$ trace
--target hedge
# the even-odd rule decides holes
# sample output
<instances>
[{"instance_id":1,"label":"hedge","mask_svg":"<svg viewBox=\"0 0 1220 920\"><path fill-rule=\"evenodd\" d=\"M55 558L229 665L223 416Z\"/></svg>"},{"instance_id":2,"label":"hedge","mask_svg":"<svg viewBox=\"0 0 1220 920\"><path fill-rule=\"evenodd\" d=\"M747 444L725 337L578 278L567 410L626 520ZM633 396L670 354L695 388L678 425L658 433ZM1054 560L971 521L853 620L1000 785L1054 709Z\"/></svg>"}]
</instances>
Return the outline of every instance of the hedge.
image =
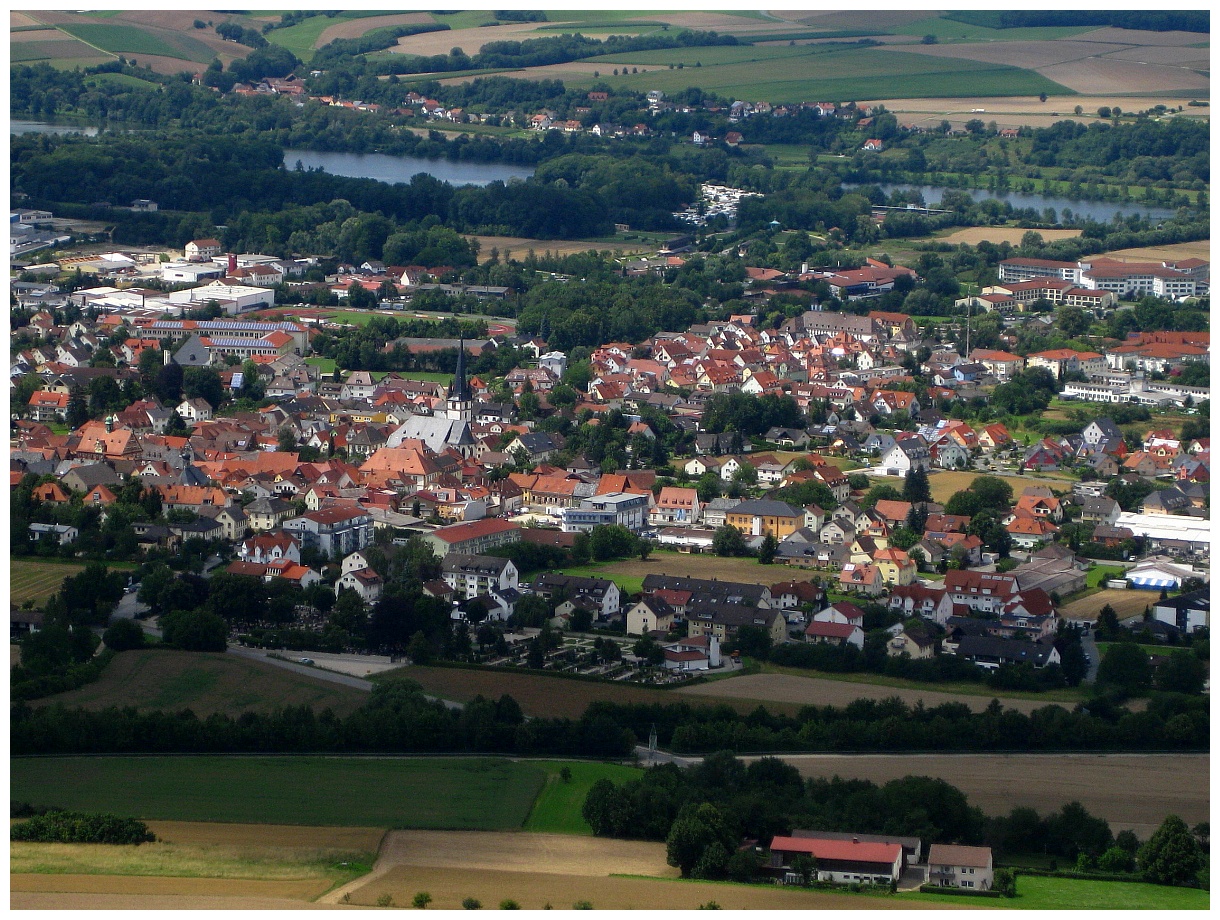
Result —
<instances>
[{"instance_id":1,"label":"hedge","mask_svg":"<svg viewBox=\"0 0 1220 920\"><path fill-rule=\"evenodd\" d=\"M10 840L28 842L127 844L139 845L144 842L153 842L156 838L142 821L109 814L95 814L58 811L34 817L10 826Z\"/></svg>"},{"instance_id":2,"label":"hedge","mask_svg":"<svg viewBox=\"0 0 1220 920\"><path fill-rule=\"evenodd\" d=\"M930 893L977 898L1001 898L1005 896L1002 892L994 890L973 890L924 884L918 889L922 893Z\"/></svg>"}]
</instances>

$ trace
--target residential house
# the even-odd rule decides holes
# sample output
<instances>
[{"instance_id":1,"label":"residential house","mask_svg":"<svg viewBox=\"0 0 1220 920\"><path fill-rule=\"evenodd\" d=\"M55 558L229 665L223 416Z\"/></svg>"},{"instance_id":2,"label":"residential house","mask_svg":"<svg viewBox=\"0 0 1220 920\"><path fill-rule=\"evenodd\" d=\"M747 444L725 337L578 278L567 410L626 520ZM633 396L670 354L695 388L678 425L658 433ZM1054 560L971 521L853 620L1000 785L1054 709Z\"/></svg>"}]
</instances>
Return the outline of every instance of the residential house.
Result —
<instances>
[{"instance_id":1,"label":"residential house","mask_svg":"<svg viewBox=\"0 0 1220 920\"><path fill-rule=\"evenodd\" d=\"M337 508L326 508L284 521L283 527L299 540L303 549L313 549L332 559L338 559L367 546L372 542L372 519L364 509Z\"/></svg>"},{"instance_id":2,"label":"residential house","mask_svg":"<svg viewBox=\"0 0 1220 920\"><path fill-rule=\"evenodd\" d=\"M816 619L809 623L804 632L805 641L812 644L851 645L862 651L864 646L864 631L860 626L853 624L821 621Z\"/></svg>"},{"instance_id":3,"label":"residential house","mask_svg":"<svg viewBox=\"0 0 1220 920\"><path fill-rule=\"evenodd\" d=\"M451 552L481 554L491 548L520 540L522 529L520 525L498 519L484 519L441 527L425 535L424 539L441 558Z\"/></svg>"},{"instance_id":4,"label":"residential house","mask_svg":"<svg viewBox=\"0 0 1220 920\"><path fill-rule=\"evenodd\" d=\"M660 596L644 597L629 609L626 620L626 635L631 636L642 636L654 632L667 632L673 628L675 620L675 612L672 606Z\"/></svg>"},{"instance_id":5,"label":"residential house","mask_svg":"<svg viewBox=\"0 0 1220 920\"><path fill-rule=\"evenodd\" d=\"M457 592L458 596L473 597L477 595L519 588L518 572L514 563L508 558L460 553L448 553L442 561L442 576L444 581Z\"/></svg>"},{"instance_id":6,"label":"residential house","mask_svg":"<svg viewBox=\"0 0 1220 920\"><path fill-rule=\"evenodd\" d=\"M804 526L804 511L784 502L765 499L746 500L726 512L725 522L748 535L759 536L770 534L781 540Z\"/></svg>"},{"instance_id":7,"label":"residential house","mask_svg":"<svg viewBox=\"0 0 1220 920\"><path fill-rule=\"evenodd\" d=\"M849 563L843 566L839 579L840 590L860 592L870 596L880 595L885 587L880 571L875 565Z\"/></svg>"},{"instance_id":8,"label":"residential house","mask_svg":"<svg viewBox=\"0 0 1220 920\"><path fill-rule=\"evenodd\" d=\"M380 599L384 586L383 578L372 568L364 567L344 572L336 583L336 595L343 589L355 591L366 604L374 604Z\"/></svg>"},{"instance_id":9,"label":"residential house","mask_svg":"<svg viewBox=\"0 0 1220 920\"><path fill-rule=\"evenodd\" d=\"M928 854L928 883L934 886L985 891L989 891L994 883L993 853L990 847L961 846L937 843L931 845Z\"/></svg>"},{"instance_id":10,"label":"residential house","mask_svg":"<svg viewBox=\"0 0 1220 920\"><path fill-rule=\"evenodd\" d=\"M914 660L924 660L933 658L936 653L936 636L929 630L910 625L888 641L886 651L889 657L899 657L905 655Z\"/></svg>"},{"instance_id":11,"label":"residential house","mask_svg":"<svg viewBox=\"0 0 1220 920\"><path fill-rule=\"evenodd\" d=\"M621 609L621 594L617 584L607 579L602 579L548 572L536 576L527 588L531 593L541 596L554 603L558 603L564 600L586 600L598 613L598 619L605 620L619 614Z\"/></svg>"},{"instance_id":12,"label":"residential house","mask_svg":"<svg viewBox=\"0 0 1220 920\"><path fill-rule=\"evenodd\" d=\"M655 505L649 512L649 523L654 526L671 525L693 525L699 520L701 506L696 489L667 486L662 488Z\"/></svg>"}]
</instances>

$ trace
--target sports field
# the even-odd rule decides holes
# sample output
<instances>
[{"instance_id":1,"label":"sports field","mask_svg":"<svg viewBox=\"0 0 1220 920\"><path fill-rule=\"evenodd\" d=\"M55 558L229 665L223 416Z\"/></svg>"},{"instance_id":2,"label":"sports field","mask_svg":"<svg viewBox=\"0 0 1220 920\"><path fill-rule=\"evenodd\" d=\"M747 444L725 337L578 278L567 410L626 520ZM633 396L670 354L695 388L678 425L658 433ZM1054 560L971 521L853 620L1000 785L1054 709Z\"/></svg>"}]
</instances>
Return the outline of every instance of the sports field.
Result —
<instances>
[{"instance_id":1,"label":"sports field","mask_svg":"<svg viewBox=\"0 0 1220 920\"><path fill-rule=\"evenodd\" d=\"M96 757L19 758L11 760L10 791L12 800L150 819L333 826L503 830L522 828L548 771L528 763L486 758L413 759L295 756L270 757L188 756L184 757Z\"/></svg>"},{"instance_id":2,"label":"sports field","mask_svg":"<svg viewBox=\"0 0 1220 920\"><path fill-rule=\"evenodd\" d=\"M33 600L35 608L40 608L47 598L58 592L65 578L84 570L84 566L74 563L64 563L10 558L10 603L19 606Z\"/></svg>"},{"instance_id":3,"label":"sports field","mask_svg":"<svg viewBox=\"0 0 1220 920\"><path fill-rule=\"evenodd\" d=\"M221 653L188 652L165 649L123 651L115 656L98 680L77 689L36 701L35 705L61 705L98 711L112 706L173 712L189 709L202 719L216 712L236 717L247 711L267 713L286 706L310 706L318 715L327 708L344 717L368 700L368 694L361 690L318 679L259 661Z\"/></svg>"}]
</instances>

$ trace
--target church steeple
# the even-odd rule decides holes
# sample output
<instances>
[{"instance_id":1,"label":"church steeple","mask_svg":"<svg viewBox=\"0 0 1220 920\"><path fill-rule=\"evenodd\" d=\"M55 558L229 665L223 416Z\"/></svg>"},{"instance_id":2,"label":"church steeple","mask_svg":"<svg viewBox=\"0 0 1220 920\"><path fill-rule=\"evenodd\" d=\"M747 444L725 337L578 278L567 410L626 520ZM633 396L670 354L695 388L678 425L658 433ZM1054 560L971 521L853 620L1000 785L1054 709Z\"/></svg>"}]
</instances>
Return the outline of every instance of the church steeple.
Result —
<instances>
[{"instance_id":1,"label":"church steeple","mask_svg":"<svg viewBox=\"0 0 1220 920\"><path fill-rule=\"evenodd\" d=\"M454 380L449 390L447 401L447 415L450 419L468 422L473 421L473 396L466 378L464 337L462 333L459 340L459 350Z\"/></svg>"}]
</instances>

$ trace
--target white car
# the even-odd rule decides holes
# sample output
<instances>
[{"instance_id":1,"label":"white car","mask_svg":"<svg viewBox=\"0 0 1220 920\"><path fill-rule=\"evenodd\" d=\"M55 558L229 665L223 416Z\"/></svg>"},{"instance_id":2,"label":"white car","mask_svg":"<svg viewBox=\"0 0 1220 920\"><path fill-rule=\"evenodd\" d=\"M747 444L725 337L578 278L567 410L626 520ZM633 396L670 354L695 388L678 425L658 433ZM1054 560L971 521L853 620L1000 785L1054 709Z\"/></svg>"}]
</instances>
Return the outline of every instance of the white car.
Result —
<instances>
[{"instance_id":1,"label":"white car","mask_svg":"<svg viewBox=\"0 0 1220 920\"><path fill-rule=\"evenodd\" d=\"M306 665L314 665L315 661L312 659L307 657L303 657L299 659L299 663Z\"/></svg>"}]
</instances>

